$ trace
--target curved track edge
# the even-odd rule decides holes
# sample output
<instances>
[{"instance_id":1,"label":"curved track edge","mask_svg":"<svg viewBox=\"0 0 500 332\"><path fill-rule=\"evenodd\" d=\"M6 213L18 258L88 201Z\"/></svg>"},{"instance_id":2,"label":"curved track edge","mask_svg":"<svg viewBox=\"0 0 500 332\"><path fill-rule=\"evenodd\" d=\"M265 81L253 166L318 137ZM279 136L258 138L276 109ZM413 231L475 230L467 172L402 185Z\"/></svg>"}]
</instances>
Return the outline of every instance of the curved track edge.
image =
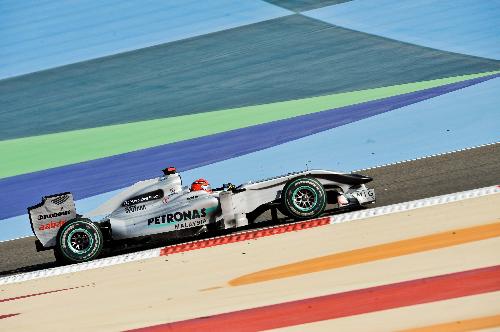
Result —
<instances>
[{"instance_id":1,"label":"curved track edge","mask_svg":"<svg viewBox=\"0 0 500 332\"><path fill-rule=\"evenodd\" d=\"M15 283L88 270L167 255L219 245L250 240L262 237L332 224L347 222L432 206L500 193L500 185L492 186L459 192L411 201L379 207L311 220L234 233L229 235L217 236L212 238L188 242L171 246L157 248L111 257L100 259L94 261L25 273L0 278L0 285Z\"/></svg>"}]
</instances>

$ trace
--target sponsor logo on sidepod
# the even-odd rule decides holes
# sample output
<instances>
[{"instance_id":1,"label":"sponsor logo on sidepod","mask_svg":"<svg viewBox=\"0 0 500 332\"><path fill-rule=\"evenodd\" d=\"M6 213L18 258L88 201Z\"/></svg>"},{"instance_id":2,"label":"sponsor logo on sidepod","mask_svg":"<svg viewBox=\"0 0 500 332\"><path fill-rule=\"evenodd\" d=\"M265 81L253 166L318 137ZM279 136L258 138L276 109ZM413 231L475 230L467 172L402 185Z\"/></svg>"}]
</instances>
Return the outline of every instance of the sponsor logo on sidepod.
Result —
<instances>
[{"instance_id":1,"label":"sponsor logo on sidepod","mask_svg":"<svg viewBox=\"0 0 500 332\"><path fill-rule=\"evenodd\" d=\"M135 206L125 207L125 212L127 213L131 213L139 211L146 210L146 206L144 205L138 205L140 206Z\"/></svg>"},{"instance_id":2,"label":"sponsor logo on sidepod","mask_svg":"<svg viewBox=\"0 0 500 332\"><path fill-rule=\"evenodd\" d=\"M197 209L173 213L159 216L148 219L148 226L153 225L169 224L171 223L184 221L201 218L206 217L206 209L202 208L201 210L197 210Z\"/></svg>"},{"instance_id":3,"label":"sponsor logo on sidepod","mask_svg":"<svg viewBox=\"0 0 500 332\"><path fill-rule=\"evenodd\" d=\"M65 215L68 215L72 212L70 211L60 211L62 212L52 213L53 214L40 215L38 216L38 220L42 220L47 219L54 218Z\"/></svg>"},{"instance_id":4,"label":"sponsor logo on sidepod","mask_svg":"<svg viewBox=\"0 0 500 332\"><path fill-rule=\"evenodd\" d=\"M125 200L122 204L122 206L129 206L153 200L155 200L159 199L163 197L163 191L160 189L153 192L142 194L138 196Z\"/></svg>"},{"instance_id":5,"label":"sponsor logo on sidepod","mask_svg":"<svg viewBox=\"0 0 500 332\"><path fill-rule=\"evenodd\" d=\"M42 231L56 228L60 228L65 222L65 220L60 220L62 221L53 221L49 223L40 225L39 230Z\"/></svg>"}]
</instances>

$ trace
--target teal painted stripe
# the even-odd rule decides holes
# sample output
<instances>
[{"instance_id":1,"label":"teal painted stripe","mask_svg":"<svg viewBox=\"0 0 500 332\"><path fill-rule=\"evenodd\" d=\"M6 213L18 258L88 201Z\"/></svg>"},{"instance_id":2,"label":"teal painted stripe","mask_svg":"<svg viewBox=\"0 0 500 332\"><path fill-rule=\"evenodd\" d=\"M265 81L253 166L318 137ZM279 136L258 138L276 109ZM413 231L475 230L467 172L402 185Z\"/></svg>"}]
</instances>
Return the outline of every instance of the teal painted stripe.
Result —
<instances>
[{"instance_id":1,"label":"teal painted stripe","mask_svg":"<svg viewBox=\"0 0 500 332\"><path fill-rule=\"evenodd\" d=\"M201 176L215 185L230 182L236 184L304 169L307 163L311 167L349 171L456 150L488 143L500 142L500 114L497 106L500 102L500 78L492 80L396 110L264 150L183 172L182 176L184 183L190 183ZM22 236L31 234L27 215L0 220L0 240ZM77 209L83 213L91 210L118 192L118 190L77 201Z\"/></svg>"},{"instance_id":2,"label":"teal painted stripe","mask_svg":"<svg viewBox=\"0 0 500 332\"><path fill-rule=\"evenodd\" d=\"M236 149L236 156L245 152L240 149L245 149L234 135L220 139L221 144L218 148L218 155L211 155L209 149L205 149L206 144L199 140L195 141L193 145L185 144L179 148L180 153L171 149L167 146L165 152L158 149L134 154L121 156L121 161L114 157L107 161L92 162L92 168L85 163L71 167L58 169L53 172L44 172L8 179L0 187L5 191L6 195L1 195L5 200L2 206L9 206L9 210L0 211L4 215L25 210L25 207L38 201L41 195L70 190L78 197L86 196L90 190L99 191L108 188L116 187L117 182L120 186L159 174L155 171L166 166L162 160L169 160L182 169L189 169L201 161L207 163L212 159L226 158L231 149ZM452 91L493 78L487 77L436 88L429 90L343 108L283 121L279 123L264 125L235 132L238 135L245 135L241 141L245 142L247 148L268 140L277 142L273 135L283 142L297 137L297 133L307 130L308 125L314 133L325 128L348 123L367 116L378 114L434 96L438 94ZM262 133L263 128L269 135L257 136L251 132ZM348 110L357 110L353 114L354 118L348 114ZM246 139L244 137L255 137L254 141ZM332 156L330 149L324 156ZM337 158L337 150L332 150L336 154L332 157ZM148 153L156 158L147 158ZM295 130L289 130L290 126L296 127ZM214 135L211 140L218 141ZM186 181L185 171L182 178ZM268 165L269 168L276 165ZM116 174L117 169L121 171Z\"/></svg>"},{"instance_id":3,"label":"teal painted stripe","mask_svg":"<svg viewBox=\"0 0 500 332\"><path fill-rule=\"evenodd\" d=\"M471 75L454 77L353 92L257 106L150 121L84 130L4 141L0 141L0 154L7 157L0 165L0 178L12 176L101 158L157 146L186 140L250 126L322 111L402 94L493 74L491 72Z\"/></svg>"},{"instance_id":4,"label":"teal painted stripe","mask_svg":"<svg viewBox=\"0 0 500 332\"><path fill-rule=\"evenodd\" d=\"M328 6L333 5L344 3L353 0L264 0L270 3L293 11L298 12L315 9Z\"/></svg>"},{"instance_id":5,"label":"teal painted stripe","mask_svg":"<svg viewBox=\"0 0 500 332\"><path fill-rule=\"evenodd\" d=\"M285 17L149 48L7 80L0 81L0 140L99 127L255 105L368 89L487 71L500 70L500 62L481 59L427 49L352 31L299 15Z\"/></svg>"},{"instance_id":6,"label":"teal painted stripe","mask_svg":"<svg viewBox=\"0 0 500 332\"><path fill-rule=\"evenodd\" d=\"M465 0L388 0L366 1L356 0L336 6L332 6L309 11L302 14L336 25L351 29L410 43L436 49L492 59L500 60L500 0L477 1Z\"/></svg>"}]
</instances>

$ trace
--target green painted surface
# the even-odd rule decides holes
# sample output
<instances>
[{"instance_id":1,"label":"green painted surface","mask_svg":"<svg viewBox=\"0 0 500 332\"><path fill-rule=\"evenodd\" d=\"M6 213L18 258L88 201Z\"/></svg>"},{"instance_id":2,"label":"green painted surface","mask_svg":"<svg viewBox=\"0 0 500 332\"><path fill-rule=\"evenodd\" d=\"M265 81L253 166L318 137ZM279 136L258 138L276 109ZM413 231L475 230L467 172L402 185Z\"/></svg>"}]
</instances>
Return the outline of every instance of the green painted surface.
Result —
<instances>
[{"instance_id":1,"label":"green painted surface","mask_svg":"<svg viewBox=\"0 0 500 332\"><path fill-rule=\"evenodd\" d=\"M289 101L196 114L118 125L109 126L9 140L0 141L0 154L3 158L0 164L0 178L12 176L119 154L155 146L217 133L321 111L387 97L488 75L497 72L489 72L478 74L466 75L359 91L335 94Z\"/></svg>"}]
</instances>

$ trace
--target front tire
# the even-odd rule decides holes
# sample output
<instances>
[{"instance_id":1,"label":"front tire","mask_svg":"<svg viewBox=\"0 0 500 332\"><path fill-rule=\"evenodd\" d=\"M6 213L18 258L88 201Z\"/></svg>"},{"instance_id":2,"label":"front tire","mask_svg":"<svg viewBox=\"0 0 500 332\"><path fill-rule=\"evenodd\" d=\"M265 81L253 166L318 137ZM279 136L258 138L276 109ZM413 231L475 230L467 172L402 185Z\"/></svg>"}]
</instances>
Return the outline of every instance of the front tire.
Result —
<instances>
[{"instance_id":1,"label":"front tire","mask_svg":"<svg viewBox=\"0 0 500 332\"><path fill-rule=\"evenodd\" d=\"M59 262L74 263L89 261L95 259L101 254L103 247L103 235L99 227L94 223L87 219L75 219L64 224L59 231L57 239L57 245L55 249L55 257Z\"/></svg>"},{"instance_id":2,"label":"front tire","mask_svg":"<svg viewBox=\"0 0 500 332\"><path fill-rule=\"evenodd\" d=\"M308 177L301 177L290 181L286 184L282 192L280 210L290 217L300 220L314 218L320 215L324 212L326 205L326 193L321 183L316 179Z\"/></svg>"}]
</instances>

